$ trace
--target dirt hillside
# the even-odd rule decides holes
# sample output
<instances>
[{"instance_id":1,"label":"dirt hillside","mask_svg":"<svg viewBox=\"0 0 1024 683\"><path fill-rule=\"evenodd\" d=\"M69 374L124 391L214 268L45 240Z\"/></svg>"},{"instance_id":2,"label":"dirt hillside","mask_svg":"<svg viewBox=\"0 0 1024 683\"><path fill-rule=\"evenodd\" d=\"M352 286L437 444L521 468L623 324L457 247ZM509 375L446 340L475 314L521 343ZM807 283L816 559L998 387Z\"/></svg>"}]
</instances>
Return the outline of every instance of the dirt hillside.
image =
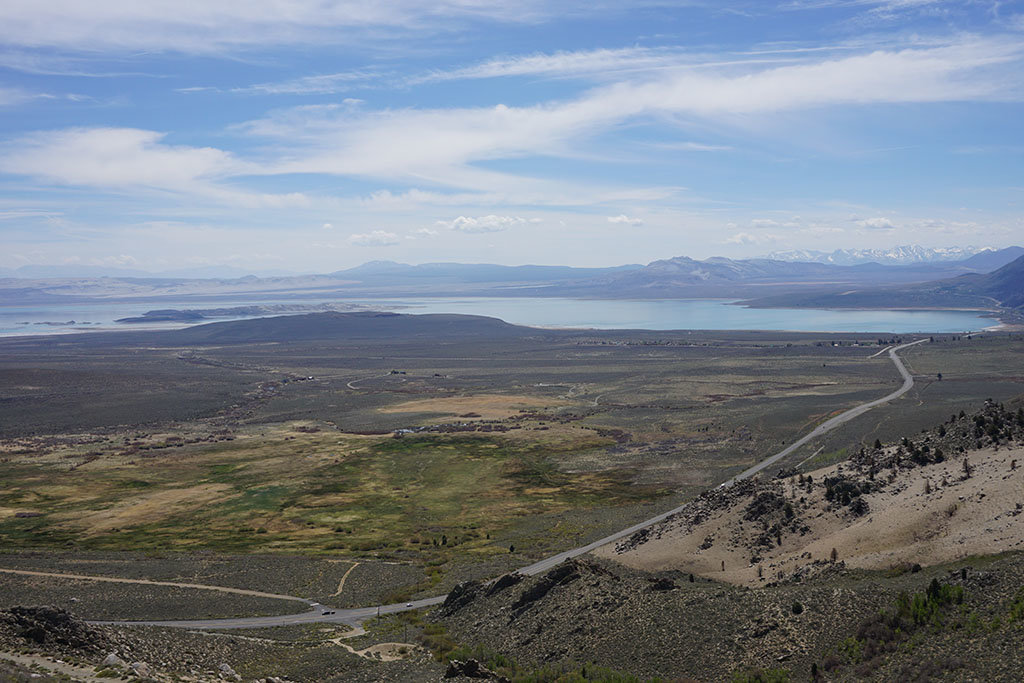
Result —
<instances>
[{"instance_id":1,"label":"dirt hillside","mask_svg":"<svg viewBox=\"0 0 1024 683\"><path fill-rule=\"evenodd\" d=\"M962 458L900 472L884 489L863 495L869 511L861 516L826 498L826 485L801 486L796 477L748 488L718 509L709 510L707 517L675 518L656 529L642 542L606 546L595 553L635 568L653 571L675 569L739 584L751 585L790 577L831 558L832 548L848 567L884 569L904 564L933 565L967 557L1024 548L1024 520L1020 517L1024 499L1024 448L1009 449L972 451L967 457L973 476L963 479ZM791 506L798 521L797 531L779 535L773 544L761 544L767 530L763 520L777 510L785 518L786 503ZM844 474L842 465L809 473L815 483ZM758 516L758 496L764 513Z\"/></svg>"}]
</instances>

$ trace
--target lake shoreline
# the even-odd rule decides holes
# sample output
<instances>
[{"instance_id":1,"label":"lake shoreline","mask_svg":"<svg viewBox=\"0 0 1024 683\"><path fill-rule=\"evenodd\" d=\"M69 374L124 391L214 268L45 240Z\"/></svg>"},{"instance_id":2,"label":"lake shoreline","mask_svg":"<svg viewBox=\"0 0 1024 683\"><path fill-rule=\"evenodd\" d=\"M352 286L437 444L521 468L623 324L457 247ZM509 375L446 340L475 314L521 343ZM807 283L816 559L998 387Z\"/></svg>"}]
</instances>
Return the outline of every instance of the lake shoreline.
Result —
<instances>
[{"instance_id":1,"label":"lake shoreline","mask_svg":"<svg viewBox=\"0 0 1024 683\"><path fill-rule=\"evenodd\" d=\"M239 302L207 302L207 307L195 307L193 301L164 301L161 309L137 301L131 305L108 302L102 305L68 304L0 308L0 337L33 337L98 332L173 330L201 324L304 314L316 310L354 310L413 313L441 313L488 316L513 324L544 329L681 331L692 330L741 331L779 331L852 334L971 333L1007 324L1001 320L993 327L994 311L929 309L771 309L742 307L735 299L599 299L508 297L410 297L398 299L356 299L296 302L267 299L239 306ZM176 312L189 312L189 317L202 316L199 320L174 320ZM247 311L253 315L231 315ZM134 322L114 322L128 318Z\"/></svg>"}]
</instances>

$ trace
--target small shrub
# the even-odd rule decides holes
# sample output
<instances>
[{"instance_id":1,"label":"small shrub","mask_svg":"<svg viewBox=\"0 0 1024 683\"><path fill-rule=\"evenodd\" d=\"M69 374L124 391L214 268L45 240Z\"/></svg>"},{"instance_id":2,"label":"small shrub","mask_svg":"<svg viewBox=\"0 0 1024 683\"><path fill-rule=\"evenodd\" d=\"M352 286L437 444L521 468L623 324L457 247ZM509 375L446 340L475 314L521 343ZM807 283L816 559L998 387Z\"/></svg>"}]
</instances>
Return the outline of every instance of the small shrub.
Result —
<instances>
[{"instance_id":1,"label":"small shrub","mask_svg":"<svg viewBox=\"0 0 1024 683\"><path fill-rule=\"evenodd\" d=\"M839 668L842 664L842 660L838 655L830 654L823 659L821 668L830 673Z\"/></svg>"},{"instance_id":2,"label":"small shrub","mask_svg":"<svg viewBox=\"0 0 1024 683\"><path fill-rule=\"evenodd\" d=\"M1010 606L1008 619L1010 623L1015 623L1024 621L1024 588L1021 588L1016 594Z\"/></svg>"},{"instance_id":3,"label":"small shrub","mask_svg":"<svg viewBox=\"0 0 1024 683\"><path fill-rule=\"evenodd\" d=\"M790 680L790 675L788 670L780 669L759 669L750 671L734 672L732 679L733 683L788 683Z\"/></svg>"}]
</instances>

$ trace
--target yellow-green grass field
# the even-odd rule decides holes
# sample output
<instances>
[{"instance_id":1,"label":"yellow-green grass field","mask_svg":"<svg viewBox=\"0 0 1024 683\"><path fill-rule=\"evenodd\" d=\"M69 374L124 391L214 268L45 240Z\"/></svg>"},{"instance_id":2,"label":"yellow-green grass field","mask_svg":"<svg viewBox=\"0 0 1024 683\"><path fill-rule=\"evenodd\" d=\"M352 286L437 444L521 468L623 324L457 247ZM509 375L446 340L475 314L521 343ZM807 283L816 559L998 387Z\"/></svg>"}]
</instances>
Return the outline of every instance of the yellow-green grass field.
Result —
<instances>
[{"instance_id":1,"label":"yellow-green grass field","mask_svg":"<svg viewBox=\"0 0 1024 683\"><path fill-rule=\"evenodd\" d=\"M500 540L522 517L577 508L612 505L659 497L661 490L631 485L626 473L609 472L568 474L555 467L558 452L594 449L610 441L582 428L570 440L564 432L558 443L528 441L489 435L410 435L403 438L352 435L291 424L244 431L228 442L183 444L171 437L171 447L154 451L104 452L102 443L89 456L57 450L45 456L11 455L0 466L0 538L6 546L72 546L84 549L270 551L354 554L377 551L437 561L456 554L484 557L510 551Z\"/></svg>"}]
</instances>

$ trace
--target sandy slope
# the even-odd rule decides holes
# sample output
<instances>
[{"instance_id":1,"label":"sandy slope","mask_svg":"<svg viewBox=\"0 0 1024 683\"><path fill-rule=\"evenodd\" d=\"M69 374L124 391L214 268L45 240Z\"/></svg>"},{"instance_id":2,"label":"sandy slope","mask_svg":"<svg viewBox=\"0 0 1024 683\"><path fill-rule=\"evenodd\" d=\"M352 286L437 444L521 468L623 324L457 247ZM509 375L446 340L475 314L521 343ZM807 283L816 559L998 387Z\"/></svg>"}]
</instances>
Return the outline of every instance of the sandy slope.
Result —
<instances>
[{"instance_id":1,"label":"sandy slope","mask_svg":"<svg viewBox=\"0 0 1024 683\"><path fill-rule=\"evenodd\" d=\"M871 511L858 518L845 508L835 509L825 499L821 480L842 468L842 464L811 473L817 484L810 493L786 479L780 490L790 500L808 529L802 534L784 533L781 546L759 552L762 576L751 562L754 539L763 532L760 523L742 519L750 497L742 497L727 508L712 513L704 522L690 526L671 519L663 523L648 541L624 552L617 552L614 543L595 552L630 566L649 570L678 569L739 584L754 585L792 575L798 568L829 559L833 548L848 567L883 569L904 563L935 564L963 557L1024 548L1024 447L980 450L968 453L972 477L963 479L962 456L895 474L895 479L883 490L865 496ZM926 480L932 492L926 493Z\"/></svg>"}]
</instances>

